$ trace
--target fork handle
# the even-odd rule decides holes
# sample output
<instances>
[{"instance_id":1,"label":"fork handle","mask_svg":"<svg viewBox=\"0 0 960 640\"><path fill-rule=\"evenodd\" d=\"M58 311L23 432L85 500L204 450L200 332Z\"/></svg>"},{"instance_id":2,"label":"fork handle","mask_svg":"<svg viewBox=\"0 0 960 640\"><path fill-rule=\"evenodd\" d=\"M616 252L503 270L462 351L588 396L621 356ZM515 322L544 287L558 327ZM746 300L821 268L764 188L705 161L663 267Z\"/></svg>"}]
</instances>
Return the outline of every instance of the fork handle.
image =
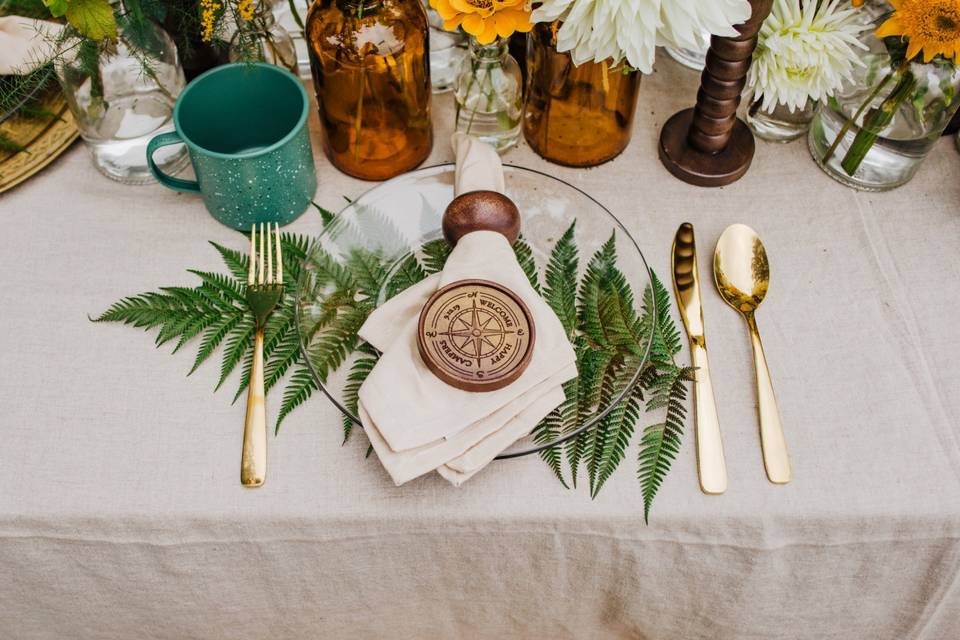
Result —
<instances>
[{"instance_id":1,"label":"fork handle","mask_svg":"<svg viewBox=\"0 0 960 640\"><path fill-rule=\"evenodd\" d=\"M262 328L257 328L255 336L253 359L248 392L244 430L241 467L241 484L247 487L257 487L262 485L265 479L267 456L263 347L264 333Z\"/></svg>"}]
</instances>

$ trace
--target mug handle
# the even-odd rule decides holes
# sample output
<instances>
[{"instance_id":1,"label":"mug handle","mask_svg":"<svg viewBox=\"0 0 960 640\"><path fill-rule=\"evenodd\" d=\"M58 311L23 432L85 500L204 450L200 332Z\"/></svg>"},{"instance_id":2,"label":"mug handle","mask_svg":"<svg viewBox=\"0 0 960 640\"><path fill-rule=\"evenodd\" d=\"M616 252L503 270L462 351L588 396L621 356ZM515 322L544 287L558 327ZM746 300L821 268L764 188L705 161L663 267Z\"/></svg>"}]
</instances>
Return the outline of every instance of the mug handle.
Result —
<instances>
[{"instance_id":1,"label":"mug handle","mask_svg":"<svg viewBox=\"0 0 960 640\"><path fill-rule=\"evenodd\" d=\"M178 192L183 192L200 193L200 188L197 181L181 179L163 173L153 160L154 153L161 147L184 142L176 131L171 131L157 135L149 141L146 152L148 164L151 172L156 179L163 185Z\"/></svg>"}]
</instances>

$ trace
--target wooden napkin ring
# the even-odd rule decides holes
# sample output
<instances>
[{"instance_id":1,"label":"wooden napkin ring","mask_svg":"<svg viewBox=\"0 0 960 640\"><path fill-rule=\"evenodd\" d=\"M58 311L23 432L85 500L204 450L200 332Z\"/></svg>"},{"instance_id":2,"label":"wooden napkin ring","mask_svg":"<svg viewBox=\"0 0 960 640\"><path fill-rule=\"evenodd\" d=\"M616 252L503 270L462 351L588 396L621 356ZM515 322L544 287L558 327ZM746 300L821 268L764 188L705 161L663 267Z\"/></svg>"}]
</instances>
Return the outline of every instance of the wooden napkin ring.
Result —
<instances>
[{"instance_id":1,"label":"wooden napkin ring","mask_svg":"<svg viewBox=\"0 0 960 640\"><path fill-rule=\"evenodd\" d=\"M427 301L420 313L417 336L418 350L423 361L431 372L449 385L466 391L483 392L496 390L511 384L524 372L531 360L536 336L534 321L525 303L512 290L491 281L473 279L456 281L436 291Z\"/></svg>"},{"instance_id":2,"label":"wooden napkin ring","mask_svg":"<svg viewBox=\"0 0 960 640\"><path fill-rule=\"evenodd\" d=\"M474 231L483 230L495 231L503 234L512 245L519 237L521 224L519 211L515 203L503 194L493 191L478 190L465 193L455 198L446 208L442 221L442 228L445 239L454 247L460 238Z\"/></svg>"}]
</instances>

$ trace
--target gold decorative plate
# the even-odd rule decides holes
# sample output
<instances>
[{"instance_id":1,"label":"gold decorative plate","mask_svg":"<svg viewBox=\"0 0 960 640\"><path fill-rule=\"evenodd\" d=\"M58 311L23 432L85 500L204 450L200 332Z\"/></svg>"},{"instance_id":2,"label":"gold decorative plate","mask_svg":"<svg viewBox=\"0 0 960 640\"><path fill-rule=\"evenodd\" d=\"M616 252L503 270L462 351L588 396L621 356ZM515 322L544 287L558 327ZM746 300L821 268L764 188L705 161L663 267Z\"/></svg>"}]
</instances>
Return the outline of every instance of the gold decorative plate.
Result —
<instances>
[{"instance_id":1,"label":"gold decorative plate","mask_svg":"<svg viewBox=\"0 0 960 640\"><path fill-rule=\"evenodd\" d=\"M535 339L535 327L528 308L517 295L502 285L484 280L460 280L444 287L433 294L421 311L418 329L418 350L426 366L443 381L459 389L478 392L491 391L507 386L518 378L530 363Z\"/></svg>"},{"instance_id":2,"label":"gold decorative plate","mask_svg":"<svg viewBox=\"0 0 960 640\"><path fill-rule=\"evenodd\" d=\"M79 134L73 117L69 110L63 97L59 91L49 91L39 104L43 109L53 113L56 117L30 117L17 113L0 125L0 133L25 149L18 152L0 150L0 193L7 191L40 171L65 151L77 138Z\"/></svg>"}]
</instances>

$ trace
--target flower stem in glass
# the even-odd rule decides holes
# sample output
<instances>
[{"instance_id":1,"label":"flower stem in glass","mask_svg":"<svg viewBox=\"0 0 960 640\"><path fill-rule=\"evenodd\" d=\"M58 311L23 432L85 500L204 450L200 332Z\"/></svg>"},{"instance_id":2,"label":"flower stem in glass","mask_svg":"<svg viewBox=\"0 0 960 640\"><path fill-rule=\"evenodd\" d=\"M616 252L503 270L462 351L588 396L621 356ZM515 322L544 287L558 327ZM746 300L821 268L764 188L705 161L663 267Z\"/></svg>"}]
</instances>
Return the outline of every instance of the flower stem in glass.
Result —
<instances>
[{"instance_id":1,"label":"flower stem in glass","mask_svg":"<svg viewBox=\"0 0 960 640\"><path fill-rule=\"evenodd\" d=\"M873 89L850 119L847 120L837 134L833 142L824 155L822 162L825 163L830 160L846 134L867 108L871 102L875 99L886 86L896 73L903 71L906 67L906 62L899 67L897 72L888 73Z\"/></svg>"},{"instance_id":2,"label":"flower stem in glass","mask_svg":"<svg viewBox=\"0 0 960 640\"><path fill-rule=\"evenodd\" d=\"M913 93L917 85L917 80L912 72L908 71L903 74L892 92L883 100L879 106L870 110L865 118L850 147L842 160L841 165L848 175L852 176L857 170L883 129L889 125L902 102Z\"/></svg>"}]
</instances>

